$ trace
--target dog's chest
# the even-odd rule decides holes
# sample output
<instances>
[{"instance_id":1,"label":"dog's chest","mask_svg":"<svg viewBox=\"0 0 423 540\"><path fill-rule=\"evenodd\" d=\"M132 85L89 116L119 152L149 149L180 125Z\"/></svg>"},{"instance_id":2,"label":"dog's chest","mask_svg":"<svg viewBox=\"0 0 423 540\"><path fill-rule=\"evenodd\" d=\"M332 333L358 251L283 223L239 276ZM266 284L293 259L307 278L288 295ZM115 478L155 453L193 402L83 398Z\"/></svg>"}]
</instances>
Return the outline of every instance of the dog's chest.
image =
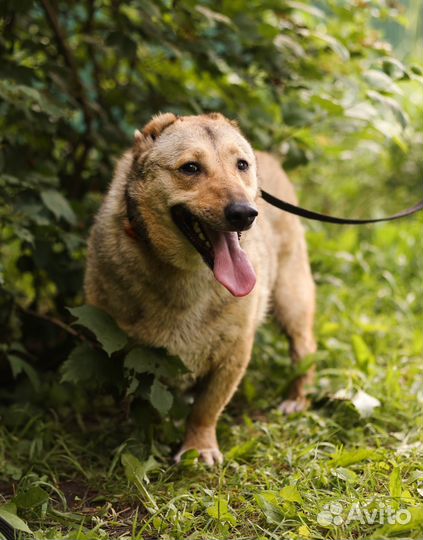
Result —
<instances>
[{"instance_id":1,"label":"dog's chest","mask_svg":"<svg viewBox=\"0 0 423 540\"><path fill-rule=\"evenodd\" d=\"M218 353L236 332L225 314L225 298L213 298L209 295L204 295L195 301L189 302L168 302L152 297L144 299L142 320L129 330L134 338L150 346L165 348L169 354L179 356L195 377L205 375L217 360Z\"/></svg>"}]
</instances>

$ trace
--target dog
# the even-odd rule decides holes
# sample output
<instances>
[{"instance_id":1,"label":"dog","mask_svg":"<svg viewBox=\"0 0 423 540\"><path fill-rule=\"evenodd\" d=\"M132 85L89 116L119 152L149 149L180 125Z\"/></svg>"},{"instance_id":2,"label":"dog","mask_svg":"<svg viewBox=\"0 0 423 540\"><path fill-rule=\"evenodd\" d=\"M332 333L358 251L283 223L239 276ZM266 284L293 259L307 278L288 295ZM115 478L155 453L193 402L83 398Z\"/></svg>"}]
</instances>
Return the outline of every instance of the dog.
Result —
<instances>
[{"instance_id":1,"label":"dog","mask_svg":"<svg viewBox=\"0 0 423 540\"><path fill-rule=\"evenodd\" d=\"M256 332L271 308L290 342L290 354L294 364L316 350L313 328L315 305L315 287L310 268L303 228L298 218L267 205L260 197L260 187L294 204L296 200L294 189L276 159L271 154L254 151L236 124L219 113L179 117L167 112L154 117L141 131L136 130L133 147L119 160L110 188L96 217L89 237L85 281L86 302L107 311L125 332L140 344L165 348L169 354L179 356L190 372L181 385L187 387L203 381L187 422L185 438L176 460L188 449L196 449L206 464L221 463L223 458L216 438L216 424L222 411L233 395L249 363ZM306 388L315 374L311 369L295 381L288 397L279 407L286 413L302 411L308 404Z\"/></svg>"}]
</instances>

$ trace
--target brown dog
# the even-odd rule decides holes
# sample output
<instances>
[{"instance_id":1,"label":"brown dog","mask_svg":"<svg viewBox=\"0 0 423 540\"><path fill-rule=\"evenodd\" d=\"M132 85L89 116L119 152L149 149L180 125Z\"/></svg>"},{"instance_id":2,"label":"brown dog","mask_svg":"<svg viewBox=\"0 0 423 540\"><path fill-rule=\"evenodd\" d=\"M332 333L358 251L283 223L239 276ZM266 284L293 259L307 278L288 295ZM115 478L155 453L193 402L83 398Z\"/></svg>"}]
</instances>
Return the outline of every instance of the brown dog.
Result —
<instances>
[{"instance_id":1,"label":"brown dog","mask_svg":"<svg viewBox=\"0 0 423 540\"><path fill-rule=\"evenodd\" d=\"M231 398L248 365L256 331L272 305L278 320L289 337L293 362L315 351L313 332L315 293L302 226L297 218L266 205L259 197L259 186L290 202L296 202L293 188L276 160L269 154L254 152L235 124L219 114L179 117L168 113L154 117L142 132L136 131L134 146L119 161L111 187L97 216L90 235L85 283L87 301L109 312L127 333L142 344L166 348L170 354L179 356L190 370L185 386L192 385L201 378L205 383L196 399L189 419L184 443L176 458L188 449L196 448L206 463L211 464L222 460L216 437L216 423L223 409ZM307 403L304 386L312 377L312 372L296 381L289 397L280 407L286 413L303 410Z\"/></svg>"}]
</instances>

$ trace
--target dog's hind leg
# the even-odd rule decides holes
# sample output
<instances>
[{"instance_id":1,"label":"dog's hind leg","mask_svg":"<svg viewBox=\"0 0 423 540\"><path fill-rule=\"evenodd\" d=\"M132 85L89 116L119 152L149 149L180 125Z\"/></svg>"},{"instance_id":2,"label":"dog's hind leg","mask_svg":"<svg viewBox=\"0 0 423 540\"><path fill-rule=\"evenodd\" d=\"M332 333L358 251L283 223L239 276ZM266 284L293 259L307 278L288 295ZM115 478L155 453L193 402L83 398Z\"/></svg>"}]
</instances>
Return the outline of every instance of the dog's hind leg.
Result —
<instances>
[{"instance_id":1,"label":"dog's hind leg","mask_svg":"<svg viewBox=\"0 0 423 540\"><path fill-rule=\"evenodd\" d=\"M274 293L274 305L276 318L289 338L291 359L295 367L303 358L316 351L316 344L313 333L313 329L315 305L315 287L309 264L305 241L302 241L295 246L292 252L282 254L279 261L278 273ZM307 408L309 404L307 397L307 387L313 382L315 375L315 369L313 365L305 374L300 376L293 382L287 399L281 403L280 410L287 414L301 411Z\"/></svg>"}]
</instances>

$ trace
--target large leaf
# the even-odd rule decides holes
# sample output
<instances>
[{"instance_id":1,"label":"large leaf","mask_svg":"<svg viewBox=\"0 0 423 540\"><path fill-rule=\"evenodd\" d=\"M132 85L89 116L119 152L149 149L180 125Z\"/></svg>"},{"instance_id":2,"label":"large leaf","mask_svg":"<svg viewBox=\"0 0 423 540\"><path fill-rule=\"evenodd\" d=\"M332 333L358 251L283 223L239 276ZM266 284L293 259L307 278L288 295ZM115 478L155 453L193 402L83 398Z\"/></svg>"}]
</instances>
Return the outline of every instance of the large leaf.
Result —
<instances>
[{"instance_id":1,"label":"large leaf","mask_svg":"<svg viewBox=\"0 0 423 540\"><path fill-rule=\"evenodd\" d=\"M136 373L140 373L162 374L163 369L162 364L162 360L166 354L161 349L157 349L139 346L135 346L126 356L124 362L125 368L132 370Z\"/></svg>"},{"instance_id":2,"label":"large leaf","mask_svg":"<svg viewBox=\"0 0 423 540\"><path fill-rule=\"evenodd\" d=\"M14 497L13 501L19 509L20 508L27 509L36 507L48 501L49 497L48 493L39 486L33 486L26 491L20 492Z\"/></svg>"},{"instance_id":3,"label":"large leaf","mask_svg":"<svg viewBox=\"0 0 423 540\"><path fill-rule=\"evenodd\" d=\"M178 357L168 355L164 348L156 348L146 347L138 345L132 349L125 358L124 363L125 368L132 370L136 373L149 373L169 377L174 377L189 371Z\"/></svg>"},{"instance_id":4,"label":"large leaf","mask_svg":"<svg viewBox=\"0 0 423 540\"><path fill-rule=\"evenodd\" d=\"M271 523L280 525L280 524L284 519L284 513L281 508L279 504L279 500L278 496L274 492L268 491L264 491L260 493L253 496L257 504L264 514L268 522Z\"/></svg>"},{"instance_id":5,"label":"large leaf","mask_svg":"<svg viewBox=\"0 0 423 540\"><path fill-rule=\"evenodd\" d=\"M66 220L69 224L74 225L76 224L76 217L70 205L63 195L59 191L53 190L43 190L40 195L42 200L45 205L54 215L58 219L62 218Z\"/></svg>"},{"instance_id":6,"label":"large leaf","mask_svg":"<svg viewBox=\"0 0 423 540\"><path fill-rule=\"evenodd\" d=\"M65 362L62 367L62 382L67 382L75 384L82 383L86 383L90 387L99 387L106 384L119 384L122 375L120 361L113 358L108 357L104 351L97 349L87 343L83 343L74 348Z\"/></svg>"},{"instance_id":7,"label":"large leaf","mask_svg":"<svg viewBox=\"0 0 423 540\"><path fill-rule=\"evenodd\" d=\"M84 326L94 333L97 339L102 344L103 348L109 355L124 348L128 340L127 336L118 326L111 316L102 310L96 307L88 305L84 305L76 308L68 308L72 315L77 318L77 324Z\"/></svg>"},{"instance_id":8,"label":"large leaf","mask_svg":"<svg viewBox=\"0 0 423 540\"><path fill-rule=\"evenodd\" d=\"M161 416L165 416L171 407L173 402L173 396L161 382L156 378L153 383L151 387L150 394L150 401L154 408L159 412Z\"/></svg>"}]
</instances>

